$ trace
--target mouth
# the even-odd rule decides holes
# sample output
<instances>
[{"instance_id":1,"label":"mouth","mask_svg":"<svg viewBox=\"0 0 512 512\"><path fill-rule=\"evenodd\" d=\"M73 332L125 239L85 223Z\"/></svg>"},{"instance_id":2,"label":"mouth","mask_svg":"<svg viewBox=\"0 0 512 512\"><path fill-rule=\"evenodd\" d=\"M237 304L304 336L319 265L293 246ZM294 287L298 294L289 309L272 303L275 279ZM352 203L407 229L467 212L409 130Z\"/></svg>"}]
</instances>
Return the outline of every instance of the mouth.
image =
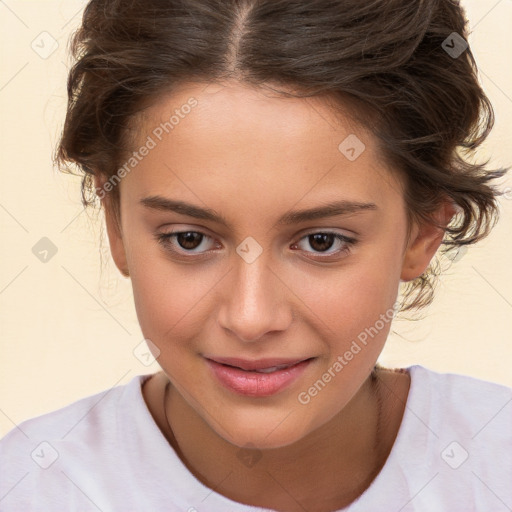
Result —
<instances>
[{"instance_id":1,"label":"mouth","mask_svg":"<svg viewBox=\"0 0 512 512\"><path fill-rule=\"evenodd\" d=\"M216 363L250 372L252 371L262 373L271 373L291 367L304 361L308 361L314 357L306 358L292 359L276 358L272 358L256 360L247 360L236 358L206 357L210 360Z\"/></svg>"},{"instance_id":2,"label":"mouth","mask_svg":"<svg viewBox=\"0 0 512 512\"><path fill-rule=\"evenodd\" d=\"M273 395L288 387L301 376L316 357L290 359L278 358L254 360L246 360L235 358L223 358L210 356L205 358L215 380L231 391L243 395L255 397L265 397Z\"/></svg>"}]
</instances>

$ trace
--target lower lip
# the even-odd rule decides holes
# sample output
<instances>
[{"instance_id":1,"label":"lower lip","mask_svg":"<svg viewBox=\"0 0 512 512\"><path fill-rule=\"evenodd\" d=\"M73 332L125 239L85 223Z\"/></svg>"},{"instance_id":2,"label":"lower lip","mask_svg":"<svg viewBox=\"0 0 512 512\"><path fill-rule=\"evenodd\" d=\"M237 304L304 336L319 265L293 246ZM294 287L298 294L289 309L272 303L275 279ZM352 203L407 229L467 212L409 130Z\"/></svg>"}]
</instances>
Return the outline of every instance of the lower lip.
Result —
<instances>
[{"instance_id":1,"label":"lower lip","mask_svg":"<svg viewBox=\"0 0 512 512\"><path fill-rule=\"evenodd\" d=\"M255 397L265 397L273 395L283 390L290 385L301 376L312 361L312 359L307 360L290 367L270 373L261 373L253 371L247 371L215 362L207 358L207 362L214 375L222 385L238 394Z\"/></svg>"}]
</instances>

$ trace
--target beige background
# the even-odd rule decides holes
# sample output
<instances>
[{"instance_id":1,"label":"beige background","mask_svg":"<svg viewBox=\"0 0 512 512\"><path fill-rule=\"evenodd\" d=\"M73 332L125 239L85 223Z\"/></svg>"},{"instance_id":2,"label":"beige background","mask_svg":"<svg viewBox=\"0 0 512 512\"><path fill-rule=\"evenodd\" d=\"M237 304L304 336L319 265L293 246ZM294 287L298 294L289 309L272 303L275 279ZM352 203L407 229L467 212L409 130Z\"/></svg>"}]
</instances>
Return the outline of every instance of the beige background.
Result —
<instances>
[{"instance_id":1,"label":"beige background","mask_svg":"<svg viewBox=\"0 0 512 512\"><path fill-rule=\"evenodd\" d=\"M126 382L138 374L158 371L157 363L145 367L133 353L142 339L134 310L129 281L120 276L111 261L100 218L82 211L78 180L52 170L51 156L63 122L66 103L65 86L68 64L67 43L70 33L78 26L85 1L21 1L7 0L0 2L0 61L1 155L0 222L2 236L0 275L0 436L22 420L63 406L80 398ZM489 239L463 256L442 279L435 302L419 322L395 321L393 332L380 360L384 365L401 366L421 364L435 370L466 374L512 386L511 362L512 358L512 188L502 203L502 219ZM469 40L478 62L482 83L496 110L496 127L480 156L492 156L493 165L512 165L512 0L464 0L472 32ZM50 238L58 252L44 264L31 251L42 237ZM502 187L512 187L512 175ZM58 42L57 50L47 55Z\"/></svg>"}]
</instances>

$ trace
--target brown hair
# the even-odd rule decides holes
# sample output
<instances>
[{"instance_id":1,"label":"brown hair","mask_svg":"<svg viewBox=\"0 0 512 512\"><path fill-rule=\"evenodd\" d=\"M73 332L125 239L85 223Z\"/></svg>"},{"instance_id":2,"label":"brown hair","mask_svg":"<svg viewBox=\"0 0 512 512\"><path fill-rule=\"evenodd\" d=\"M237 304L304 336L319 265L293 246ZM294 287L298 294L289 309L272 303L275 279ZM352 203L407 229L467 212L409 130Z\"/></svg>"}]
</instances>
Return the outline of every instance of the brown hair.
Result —
<instances>
[{"instance_id":1,"label":"brown hair","mask_svg":"<svg viewBox=\"0 0 512 512\"><path fill-rule=\"evenodd\" d=\"M432 222L431 215L444 197L453 201L460 210L446 229L442 252L477 242L487 235L498 217L497 190L489 182L504 175L508 169L487 169L488 163L470 163L470 157L488 135L495 121L492 106L478 83L476 63L469 47L458 56L448 49L463 44L467 38L465 13L457 0L235 0L91 0L84 10L82 25L71 39L71 52L76 61L68 78L68 107L62 137L54 157L61 170L73 172L65 164L76 163L82 176L82 200L87 207L96 199L92 177L96 171L109 179L115 173L129 149L128 127L135 115L151 102L187 81L210 82L233 80L263 88L273 84L283 88L280 94L293 97L326 96L351 113L376 136L383 155L403 176L409 220ZM416 309L431 303L438 265L433 263L420 278L405 284L403 310ZM117 210L119 190L116 186L109 196Z\"/></svg>"}]
</instances>

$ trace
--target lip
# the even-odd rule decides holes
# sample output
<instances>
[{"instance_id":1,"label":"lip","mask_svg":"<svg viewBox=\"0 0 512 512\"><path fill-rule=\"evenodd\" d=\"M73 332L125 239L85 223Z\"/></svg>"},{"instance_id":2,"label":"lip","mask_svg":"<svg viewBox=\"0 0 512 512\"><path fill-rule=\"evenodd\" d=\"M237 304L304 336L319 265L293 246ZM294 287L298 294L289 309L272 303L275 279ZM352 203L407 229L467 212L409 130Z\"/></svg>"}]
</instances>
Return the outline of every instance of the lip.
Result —
<instances>
[{"instance_id":1,"label":"lip","mask_svg":"<svg viewBox=\"0 0 512 512\"><path fill-rule=\"evenodd\" d=\"M255 397L266 397L271 396L287 388L303 374L314 358L302 359L286 359L280 358L262 359L253 361L235 358L214 358L205 358L205 359L215 379L226 388L238 394ZM284 365L292 365L285 368L276 370L271 373L262 373L254 371Z\"/></svg>"},{"instance_id":2,"label":"lip","mask_svg":"<svg viewBox=\"0 0 512 512\"><path fill-rule=\"evenodd\" d=\"M233 358L210 356L211 357L205 356L209 360L222 364L240 368L244 370L257 370L279 366L296 364L310 358L267 358L255 360L250 360L239 358Z\"/></svg>"}]
</instances>

